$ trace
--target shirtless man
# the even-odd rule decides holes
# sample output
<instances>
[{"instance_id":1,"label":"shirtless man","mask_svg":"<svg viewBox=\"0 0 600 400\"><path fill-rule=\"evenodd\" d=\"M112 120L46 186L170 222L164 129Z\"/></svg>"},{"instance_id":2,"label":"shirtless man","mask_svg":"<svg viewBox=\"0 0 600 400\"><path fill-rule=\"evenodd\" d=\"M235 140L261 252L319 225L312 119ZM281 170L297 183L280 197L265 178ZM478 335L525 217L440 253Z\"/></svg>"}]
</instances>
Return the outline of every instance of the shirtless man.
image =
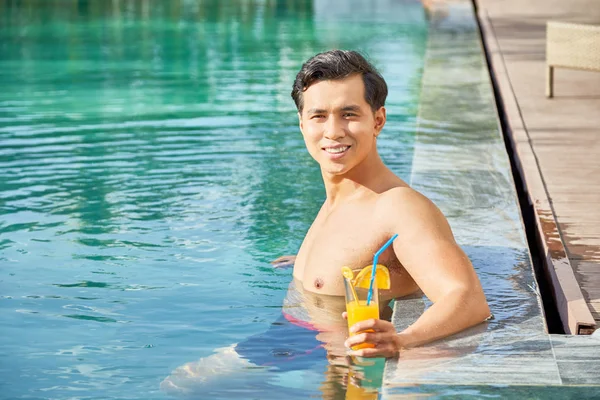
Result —
<instances>
[{"instance_id":1,"label":"shirtless man","mask_svg":"<svg viewBox=\"0 0 600 400\"><path fill-rule=\"evenodd\" d=\"M373 254L396 232L399 236L378 261L390 268L391 290L380 292L380 296L391 298L401 297L420 289L433 303L412 326L398 333L390 322L383 320L369 320L357 323L350 330L361 333L347 339L345 345L349 347L362 343L374 343L375 347L353 351L354 355L366 357L395 357L401 349L426 343L458 332L484 321L490 313L480 282L468 258L458 245L444 216L433 203L391 172L383 163L377 151L376 142L386 122L385 100L387 95L387 85L379 73L358 52L334 50L316 55L303 65L294 82L292 96L297 106L300 128L308 151L320 167L326 191L326 199L308 232L295 259L293 273L295 280L301 282L305 291L338 296L345 295L340 267L345 266L358 270L372 263ZM365 333L370 328L374 333Z\"/></svg>"},{"instance_id":2,"label":"shirtless man","mask_svg":"<svg viewBox=\"0 0 600 400\"><path fill-rule=\"evenodd\" d=\"M266 331L230 347L216 349L213 355L178 367L160 384L164 391L190 393L196 390L205 390L212 380L238 373L240 378L255 379L248 371L262 371L255 366L276 366L281 370L301 369L325 359L329 364L326 381L334 381L342 375L334 367L347 365L347 348L364 342L375 343L375 347L354 351L349 354L367 357L394 357L404 348L420 345L453 334L484 321L490 313L483 291L471 263L455 241L446 219L431 201L412 189L385 166L377 153L376 140L386 122L385 99L387 95L386 82L359 53L337 50L316 55L305 63L295 79L292 96L298 108L299 123L308 151L320 165L327 197L303 242L297 256L282 257L274 261L275 267L294 263L293 278L284 303L282 317ZM346 265L357 271L372 263L373 254L396 232L399 236L378 260L390 270L391 290L379 290L380 304L385 308L390 299L403 297L420 290L434 303L408 329L398 333L392 324L384 319L362 321L351 328L358 333L372 328L373 333L363 332L346 340L346 322L340 317L345 307L341 267ZM265 342L284 349L292 356L280 357L264 350Z\"/></svg>"}]
</instances>

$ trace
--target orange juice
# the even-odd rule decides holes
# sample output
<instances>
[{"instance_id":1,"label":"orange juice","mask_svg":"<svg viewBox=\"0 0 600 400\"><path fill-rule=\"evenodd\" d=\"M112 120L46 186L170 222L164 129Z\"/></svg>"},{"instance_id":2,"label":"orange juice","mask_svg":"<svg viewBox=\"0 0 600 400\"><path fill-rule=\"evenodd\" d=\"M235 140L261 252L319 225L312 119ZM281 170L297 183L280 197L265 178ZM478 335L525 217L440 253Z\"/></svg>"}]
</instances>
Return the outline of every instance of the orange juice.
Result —
<instances>
[{"instance_id":1,"label":"orange juice","mask_svg":"<svg viewBox=\"0 0 600 400\"><path fill-rule=\"evenodd\" d=\"M354 301L348 302L346 305L348 320L348 326L349 328L357 322L369 319L379 319L379 309L378 305L376 301L371 301L368 306L366 300L359 300L358 302ZM375 346L371 344L360 344L362 345L353 346L352 349L356 350L364 348L371 348ZM356 333L350 333L351 336L358 334ZM372 332L372 330L367 330L367 332Z\"/></svg>"}]
</instances>

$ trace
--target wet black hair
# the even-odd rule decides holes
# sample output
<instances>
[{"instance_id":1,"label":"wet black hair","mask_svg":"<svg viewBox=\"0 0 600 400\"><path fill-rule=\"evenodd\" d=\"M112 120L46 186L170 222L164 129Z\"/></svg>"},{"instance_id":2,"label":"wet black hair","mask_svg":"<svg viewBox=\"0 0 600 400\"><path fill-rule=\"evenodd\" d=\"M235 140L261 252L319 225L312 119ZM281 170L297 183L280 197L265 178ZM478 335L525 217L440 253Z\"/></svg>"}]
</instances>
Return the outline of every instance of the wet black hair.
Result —
<instances>
[{"instance_id":1,"label":"wet black hair","mask_svg":"<svg viewBox=\"0 0 600 400\"><path fill-rule=\"evenodd\" d=\"M293 84L293 88L291 95L299 112L303 111L303 92L316 82L327 80L334 80L343 79L355 74L361 74L362 76L365 88L365 99L374 112L384 105L388 92L387 84L376 68L372 65L359 53L355 51L335 50L320 53L314 56L304 63L299 71Z\"/></svg>"}]
</instances>

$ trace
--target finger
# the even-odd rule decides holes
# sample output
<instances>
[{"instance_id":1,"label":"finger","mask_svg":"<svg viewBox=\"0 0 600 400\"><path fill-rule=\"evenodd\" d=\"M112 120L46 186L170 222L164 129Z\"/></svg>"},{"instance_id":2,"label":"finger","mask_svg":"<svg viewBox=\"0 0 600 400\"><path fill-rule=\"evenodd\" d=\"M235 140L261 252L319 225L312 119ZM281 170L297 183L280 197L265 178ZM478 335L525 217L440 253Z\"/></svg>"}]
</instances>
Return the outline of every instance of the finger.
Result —
<instances>
[{"instance_id":1,"label":"finger","mask_svg":"<svg viewBox=\"0 0 600 400\"><path fill-rule=\"evenodd\" d=\"M281 256L275 259L276 260L271 261L271 264L276 264L281 263L288 262L291 260L291 256Z\"/></svg>"},{"instance_id":2,"label":"finger","mask_svg":"<svg viewBox=\"0 0 600 400\"><path fill-rule=\"evenodd\" d=\"M373 319L369 319L361 321L360 321L356 323L350 328L350 332L353 333L360 332L369 329L374 329L376 324L377 320Z\"/></svg>"},{"instance_id":3,"label":"finger","mask_svg":"<svg viewBox=\"0 0 600 400\"><path fill-rule=\"evenodd\" d=\"M343 312L342 315L343 319L347 319L348 317L348 316L347 312Z\"/></svg>"},{"instance_id":4,"label":"finger","mask_svg":"<svg viewBox=\"0 0 600 400\"><path fill-rule=\"evenodd\" d=\"M378 357L385 357L383 350L376 348L363 348L365 349L353 350L348 353L354 356L367 358Z\"/></svg>"},{"instance_id":5,"label":"finger","mask_svg":"<svg viewBox=\"0 0 600 400\"><path fill-rule=\"evenodd\" d=\"M349 337L344 343L344 345L348 348L364 343L364 338L363 334L359 334Z\"/></svg>"},{"instance_id":6,"label":"finger","mask_svg":"<svg viewBox=\"0 0 600 400\"><path fill-rule=\"evenodd\" d=\"M294 266L295 262L295 258L283 258L281 257L276 260L272 261L271 264L274 268L285 268Z\"/></svg>"},{"instance_id":7,"label":"finger","mask_svg":"<svg viewBox=\"0 0 600 400\"><path fill-rule=\"evenodd\" d=\"M389 358L398 356L398 352L390 346L383 346L385 347L367 348L357 350L353 350L348 353L351 355L365 358L382 357Z\"/></svg>"},{"instance_id":8,"label":"finger","mask_svg":"<svg viewBox=\"0 0 600 400\"><path fill-rule=\"evenodd\" d=\"M384 345L386 346L391 343L393 343L393 335L388 332L364 332L352 336L348 338L345 342L346 347L351 347L362 344L372 344L378 346Z\"/></svg>"},{"instance_id":9,"label":"finger","mask_svg":"<svg viewBox=\"0 0 600 400\"><path fill-rule=\"evenodd\" d=\"M395 331L395 327L390 322L382 320L376 319L369 319L360 321L355 324L350 328L350 332L353 333L359 332L371 329L377 331Z\"/></svg>"},{"instance_id":10,"label":"finger","mask_svg":"<svg viewBox=\"0 0 600 400\"><path fill-rule=\"evenodd\" d=\"M366 334L358 334L347 339L344 343L347 348L350 348L355 347L359 345L366 344ZM373 343L368 343L371 344L375 344Z\"/></svg>"}]
</instances>

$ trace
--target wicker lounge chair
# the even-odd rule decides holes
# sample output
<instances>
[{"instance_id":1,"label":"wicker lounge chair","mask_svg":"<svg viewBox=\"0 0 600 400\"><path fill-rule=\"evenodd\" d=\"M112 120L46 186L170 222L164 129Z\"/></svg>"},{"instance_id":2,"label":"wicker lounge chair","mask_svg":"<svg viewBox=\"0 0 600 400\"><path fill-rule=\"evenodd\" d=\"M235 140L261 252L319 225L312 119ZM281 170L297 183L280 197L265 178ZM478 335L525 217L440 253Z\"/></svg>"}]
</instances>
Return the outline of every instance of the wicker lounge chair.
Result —
<instances>
[{"instance_id":1,"label":"wicker lounge chair","mask_svg":"<svg viewBox=\"0 0 600 400\"><path fill-rule=\"evenodd\" d=\"M600 26L581 24L558 22L547 22L547 46L546 50L547 70L547 77L546 96L550 98L553 97L553 91L554 69L555 67L596 71L600 72Z\"/></svg>"}]
</instances>

